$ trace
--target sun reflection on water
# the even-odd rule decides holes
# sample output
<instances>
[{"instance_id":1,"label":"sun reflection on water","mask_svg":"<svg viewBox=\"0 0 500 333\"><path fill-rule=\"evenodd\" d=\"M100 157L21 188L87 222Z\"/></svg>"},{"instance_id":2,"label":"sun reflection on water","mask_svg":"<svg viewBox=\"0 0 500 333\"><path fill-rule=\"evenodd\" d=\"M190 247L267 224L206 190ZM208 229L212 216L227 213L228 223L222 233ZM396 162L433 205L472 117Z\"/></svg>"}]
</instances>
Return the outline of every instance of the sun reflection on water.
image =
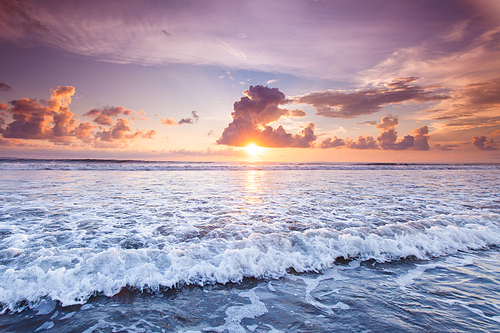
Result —
<instances>
[{"instance_id":1,"label":"sun reflection on water","mask_svg":"<svg viewBox=\"0 0 500 333\"><path fill-rule=\"evenodd\" d=\"M253 205L260 204L262 201L262 186L261 182L262 176L263 171L259 170L250 170L246 172L246 181L245 185L247 194L246 199L247 203Z\"/></svg>"}]
</instances>

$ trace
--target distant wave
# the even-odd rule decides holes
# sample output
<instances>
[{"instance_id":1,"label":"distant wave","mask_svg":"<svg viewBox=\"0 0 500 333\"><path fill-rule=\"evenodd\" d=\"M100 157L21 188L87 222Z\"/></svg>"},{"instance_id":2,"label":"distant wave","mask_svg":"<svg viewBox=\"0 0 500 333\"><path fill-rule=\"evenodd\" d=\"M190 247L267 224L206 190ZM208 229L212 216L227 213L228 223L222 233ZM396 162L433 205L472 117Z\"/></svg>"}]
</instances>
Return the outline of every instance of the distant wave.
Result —
<instances>
[{"instance_id":1,"label":"distant wave","mask_svg":"<svg viewBox=\"0 0 500 333\"><path fill-rule=\"evenodd\" d=\"M82 171L86 170L113 171L230 171L261 170L265 171L304 170L465 170L469 169L483 170L487 169L500 170L500 163L480 163L476 164L460 163L456 164L408 163L326 163L319 162L305 163L261 162L254 163L246 162L200 162L166 161L126 160L102 159L32 159L0 158L0 170L12 171L35 170L69 170Z\"/></svg>"}]
</instances>

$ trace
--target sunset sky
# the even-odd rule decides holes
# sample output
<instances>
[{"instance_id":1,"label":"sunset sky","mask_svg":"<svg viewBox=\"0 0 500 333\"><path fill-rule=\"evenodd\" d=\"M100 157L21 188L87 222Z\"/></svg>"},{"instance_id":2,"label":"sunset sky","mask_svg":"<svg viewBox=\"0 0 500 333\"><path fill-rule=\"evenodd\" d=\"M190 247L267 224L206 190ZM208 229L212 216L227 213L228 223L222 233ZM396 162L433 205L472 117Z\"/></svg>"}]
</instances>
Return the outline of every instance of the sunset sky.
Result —
<instances>
[{"instance_id":1,"label":"sunset sky","mask_svg":"<svg viewBox=\"0 0 500 333\"><path fill-rule=\"evenodd\" d=\"M408 0L389 1L375 0L179 1L0 1L0 157L39 158L95 158L208 161L375 162L500 162L500 2L495 0ZM260 148L243 148L252 143Z\"/></svg>"}]
</instances>

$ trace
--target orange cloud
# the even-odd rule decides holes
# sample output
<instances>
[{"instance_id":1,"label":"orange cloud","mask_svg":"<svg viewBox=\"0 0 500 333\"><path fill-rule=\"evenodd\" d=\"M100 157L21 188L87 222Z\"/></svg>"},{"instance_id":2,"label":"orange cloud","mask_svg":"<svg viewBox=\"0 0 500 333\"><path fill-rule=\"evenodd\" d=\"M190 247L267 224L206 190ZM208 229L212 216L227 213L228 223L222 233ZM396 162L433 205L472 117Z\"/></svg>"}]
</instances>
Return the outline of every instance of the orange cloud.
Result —
<instances>
[{"instance_id":1,"label":"orange cloud","mask_svg":"<svg viewBox=\"0 0 500 333\"><path fill-rule=\"evenodd\" d=\"M9 103L13 105L9 110L14 121L8 125L1 135L5 138L34 139L43 140L55 140L69 135L76 125L75 115L69 111L68 105L71 103L71 97L75 92L74 87L68 86L64 86L52 91L51 98L43 105L34 99L23 98L18 100L14 100Z\"/></svg>"},{"instance_id":2,"label":"orange cloud","mask_svg":"<svg viewBox=\"0 0 500 333\"><path fill-rule=\"evenodd\" d=\"M172 118L167 118L165 119L160 119L161 123L164 125L172 126L174 125L178 125L178 123Z\"/></svg>"},{"instance_id":3,"label":"orange cloud","mask_svg":"<svg viewBox=\"0 0 500 333\"><path fill-rule=\"evenodd\" d=\"M291 111L280 107L279 106L290 102L278 88L271 88L258 85L256 86L251 86L243 92L246 96L235 102L233 107L234 111L231 114L233 121L226 127L221 136L217 141L218 144L241 147L245 146L251 142L264 147L293 147L304 148L313 147L313 143L317 137L314 133L315 123L310 123L298 134L290 134L280 125L275 129L268 124L277 121L283 117L300 117L306 114L301 110L295 110Z\"/></svg>"},{"instance_id":4,"label":"orange cloud","mask_svg":"<svg viewBox=\"0 0 500 333\"><path fill-rule=\"evenodd\" d=\"M0 105L1 109L11 114L13 121L4 128L5 119L0 116L0 133L4 139L41 140L51 141L55 144L74 144L74 138L85 144L89 144L100 148L102 142L112 142L116 145L125 143L137 137L148 138L153 138L156 133L155 129L147 131L141 130L133 131L126 119L118 118L115 125L110 117L116 117L120 115L128 115L132 112L123 107L108 107L100 109L92 109L83 115L94 117L93 122L99 124L100 131L94 132L97 126L87 122L79 123L74 114L69 109L71 98L75 93L75 88L71 86L59 87L55 90L51 90L51 96L49 100L39 102L35 99L23 98L11 101L11 108L4 104ZM3 145L11 144L15 141L3 140ZM102 126L111 126L108 130Z\"/></svg>"}]
</instances>

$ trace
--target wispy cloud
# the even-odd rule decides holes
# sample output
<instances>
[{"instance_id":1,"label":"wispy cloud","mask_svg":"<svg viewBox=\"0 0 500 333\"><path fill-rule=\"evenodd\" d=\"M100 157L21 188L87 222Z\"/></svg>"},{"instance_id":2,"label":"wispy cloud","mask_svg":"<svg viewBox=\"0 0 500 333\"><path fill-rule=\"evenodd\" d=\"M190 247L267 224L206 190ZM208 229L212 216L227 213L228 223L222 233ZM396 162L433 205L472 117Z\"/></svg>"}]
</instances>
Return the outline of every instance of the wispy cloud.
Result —
<instances>
[{"instance_id":1,"label":"wispy cloud","mask_svg":"<svg viewBox=\"0 0 500 333\"><path fill-rule=\"evenodd\" d=\"M269 2L255 1L250 6L243 2L224 0L220 1L201 1L195 6L188 2L125 2L97 3L90 7L79 1L67 1L55 7L46 2L2 1L0 5L0 38L24 44L45 46L110 62L155 65L170 63L192 64L288 73L302 76L328 78L349 77L358 72L374 66L403 45L419 43L433 34L442 34L449 43L468 35L453 26L461 25L465 19L483 15L484 10L464 0L443 0L430 6L426 3L402 0L395 6L385 1L353 6L344 1L310 1L290 3L284 0ZM434 19L436 12L443 14L438 22ZM449 7L454 7L454 15L449 14ZM411 5L412 11L406 10Z\"/></svg>"}]
</instances>

